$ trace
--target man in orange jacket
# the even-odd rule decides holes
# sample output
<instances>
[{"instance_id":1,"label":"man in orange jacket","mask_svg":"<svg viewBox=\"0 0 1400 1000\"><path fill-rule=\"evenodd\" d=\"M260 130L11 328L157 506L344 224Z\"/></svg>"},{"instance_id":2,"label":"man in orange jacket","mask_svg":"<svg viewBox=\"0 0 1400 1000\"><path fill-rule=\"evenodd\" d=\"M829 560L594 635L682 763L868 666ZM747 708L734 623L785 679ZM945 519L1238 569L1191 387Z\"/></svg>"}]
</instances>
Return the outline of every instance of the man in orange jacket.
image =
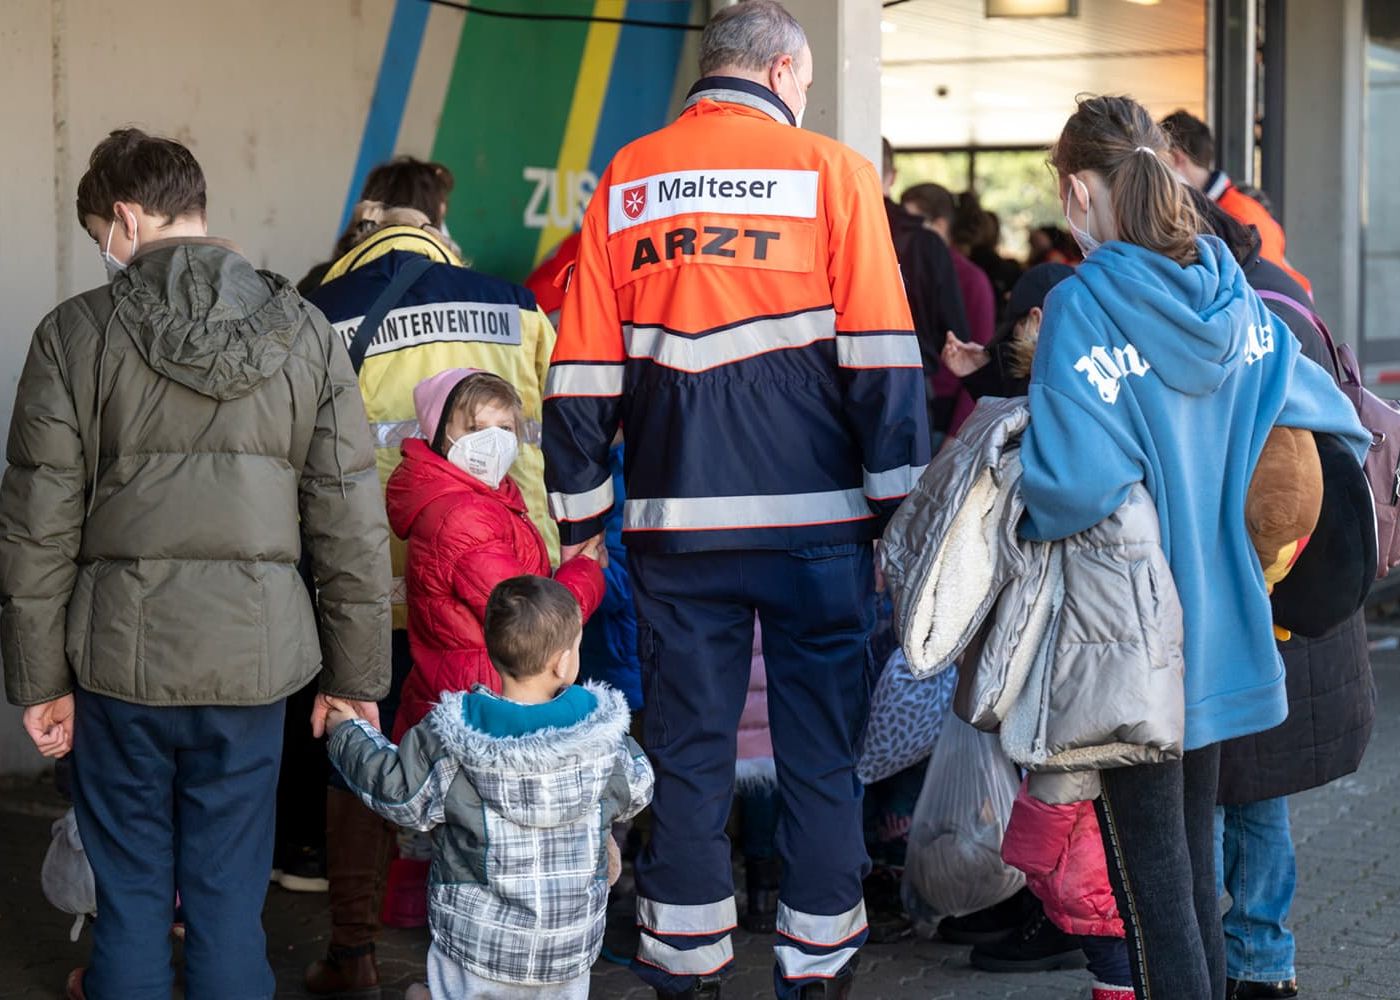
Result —
<instances>
[{"instance_id":1,"label":"man in orange jacket","mask_svg":"<svg viewBox=\"0 0 1400 1000\"><path fill-rule=\"evenodd\" d=\"M1286 240L1282 227L1262 204L1239 189L1222 169L1213 169L1215 157L1215 143L1208 125L1184 110L1177 110L1159 123L1171 144L1170 160L1179 175L1218 204L1229 215L1245 225L1255 227L1260 239L1260 256L1284 269L1311 295L1311 286L1307 278L1288 263L1286 256Z\"/></svg>"},{"instance_id":2,"label":"man in orange jacket","mask_svg":"<svg viewBox=\"0 0 1400 1000\"><path fill-rule=\"evenodd\" d=\"M730 848L724 832L733 792L736 730L746 696L755 610L761 620L781 803L777 845L784 865L779 893L776 989L781 997L845 997L867 929L861 883L867 867L854 758L868 703L864 644L873 620L873 542L930 457L921 359L873 165L842 144L799 129L813 67L804 32L776 0L751 0L719 11L701 38L701 78L677 122L624 148L605 171L586 215L546 392L544 441L548 487L567 555L599 532L613 501L608 448L621 421L627 434L625 532L638 615L644 696L643 739L657 774L653 838L636 865L641 944L634 968L663 997L714 997L733 956L729 933L736 923Z\"/></svg>"}]
</instances>

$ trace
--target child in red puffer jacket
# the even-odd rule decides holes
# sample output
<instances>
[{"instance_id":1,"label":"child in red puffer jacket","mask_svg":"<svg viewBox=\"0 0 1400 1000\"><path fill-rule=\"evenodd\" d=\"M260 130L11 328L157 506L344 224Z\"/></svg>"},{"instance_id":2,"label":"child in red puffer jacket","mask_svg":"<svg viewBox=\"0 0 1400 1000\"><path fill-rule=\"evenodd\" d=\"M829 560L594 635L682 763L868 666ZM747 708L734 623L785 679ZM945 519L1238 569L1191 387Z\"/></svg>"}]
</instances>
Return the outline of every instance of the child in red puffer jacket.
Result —
<instances>
[{"instance_id":1,"label":"child in red puffer jacket","mask_svg":"<svg viewBox=\"0 0 1400 1000\"><path fill-rule=\"evenodd\" d=\"M1024 781L1014 804L1002 847L1003 860L1025 873L1028 888L1042 903L1049 920L1067 934L1077 936L1094 977L1093 1000L1134 1000L1124 926L1117 909L1093 800L1051 805L1033 796Z\"/></svg>"},{"instance_id":2,"label":"child in red puffer jacket","mask_svg":"<svg viewBox=\"0 0 1400 1000\"><path fill-rule=\"evenodd\" d=\"M522 420L520 396L510 384L494 374L454 368L423 381L413 390L421 437L403 443L403 460L389 479L386 491L389 522L395 533L408 542L406 574L409 638L414 667L404 685L392 736L395 741L425 717L445 692L468 691L479 683L499 693L501 681L486 652L484 636L485 605L496 584L519 575L553 576L577 599L585 622L599 606L605 590L596 544L552 573L545 540L530 520L520 489L507 473L514 462Z\"/></svg>"}]
</instances>

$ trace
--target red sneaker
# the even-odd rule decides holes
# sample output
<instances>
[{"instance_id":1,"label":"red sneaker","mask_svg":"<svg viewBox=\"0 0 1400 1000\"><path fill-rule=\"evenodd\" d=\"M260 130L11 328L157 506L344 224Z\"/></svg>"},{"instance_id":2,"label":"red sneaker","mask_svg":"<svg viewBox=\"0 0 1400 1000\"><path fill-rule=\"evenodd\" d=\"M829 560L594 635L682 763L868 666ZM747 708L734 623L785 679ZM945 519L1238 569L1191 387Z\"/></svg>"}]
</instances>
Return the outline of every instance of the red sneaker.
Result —
<instances>
[{"instance_id":1,"label":"red sneaker","mask_svg":"<svg viewBox=\"0 0 1400 1000\"><path fill-rule=\"evenodd\" d=\"M1110 986L1095 982L1092 992L1092 1000L1136 1000L1136 995L1133 987Z\"/></svg>"}]
</instances>

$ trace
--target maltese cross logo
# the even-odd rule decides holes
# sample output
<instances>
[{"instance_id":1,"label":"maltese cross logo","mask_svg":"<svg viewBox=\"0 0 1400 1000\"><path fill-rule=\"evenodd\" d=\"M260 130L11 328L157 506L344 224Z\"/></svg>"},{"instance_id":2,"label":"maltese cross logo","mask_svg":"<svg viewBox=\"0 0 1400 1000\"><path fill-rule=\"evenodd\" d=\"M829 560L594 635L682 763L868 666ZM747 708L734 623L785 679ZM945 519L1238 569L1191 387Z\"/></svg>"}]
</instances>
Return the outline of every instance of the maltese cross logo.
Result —
<instances>
[{"instance_id":1,"label":"maltese cross logo","mask_svg":"<svg viewBox=\"0 0 1400 1000\"><path fill-rule=\"evenodd\" d=\"M631 220L637 220L645 210L647 202L647 189L645 184L622 191L622 206L624 214Z\"/></svg>"}]
</instances>

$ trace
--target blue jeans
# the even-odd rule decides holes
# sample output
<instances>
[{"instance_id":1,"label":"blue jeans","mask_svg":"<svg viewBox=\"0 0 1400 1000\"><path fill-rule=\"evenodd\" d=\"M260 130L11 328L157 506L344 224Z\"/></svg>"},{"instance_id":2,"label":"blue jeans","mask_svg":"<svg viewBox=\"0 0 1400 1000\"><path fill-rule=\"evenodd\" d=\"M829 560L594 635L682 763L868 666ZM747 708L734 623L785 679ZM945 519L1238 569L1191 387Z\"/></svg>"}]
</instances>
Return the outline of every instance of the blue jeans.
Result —
<instances>
[{"instance_id":1,"label":"blue jeans","mask_svg":"<svg viewBox=\"0 0 1400 1000\"><path fill-rule=\"evenodd\" d=\"M98 901L91 961L83 983L86 996L94 1000L170 1000L173 983L170 928L177 889L186 923L185 995L194 999L251 1000L272 997L275 989L261 918L272 860L276 790L283 735L284 701L261 707L146 707L79 690L76 694L74 733L75 810L81 837L94 874Z\"/></svg>"},{"instance_id":2,"label":"blue jeans","mask_svg":"<svg viewBox=\"0 0 1400 1000\"><path fill-rule=\"evenodd\" d=\"M1217 853L1220 893L1228 892L1233 902L1223 919L1228 974L1231 979L1256 982L1276 982L1295 978L1295 943L1293 933L1284 925L1293 901L1297 877L1286 797L1216 808Z\"/></svg>"},{"instance_id":3,"label":"blue jeans","mask_svg":"<svg viewBox=\"0 0 1400 1000\"><path fill-rule=\"evenodd\" d=\"M1087 961L1087 969L1099 983L1110 986L1132 988L1132 980L1128 948L1125 938L1102 936L1081 936L1079 940Z\"/></svg>"}]
</instances>

